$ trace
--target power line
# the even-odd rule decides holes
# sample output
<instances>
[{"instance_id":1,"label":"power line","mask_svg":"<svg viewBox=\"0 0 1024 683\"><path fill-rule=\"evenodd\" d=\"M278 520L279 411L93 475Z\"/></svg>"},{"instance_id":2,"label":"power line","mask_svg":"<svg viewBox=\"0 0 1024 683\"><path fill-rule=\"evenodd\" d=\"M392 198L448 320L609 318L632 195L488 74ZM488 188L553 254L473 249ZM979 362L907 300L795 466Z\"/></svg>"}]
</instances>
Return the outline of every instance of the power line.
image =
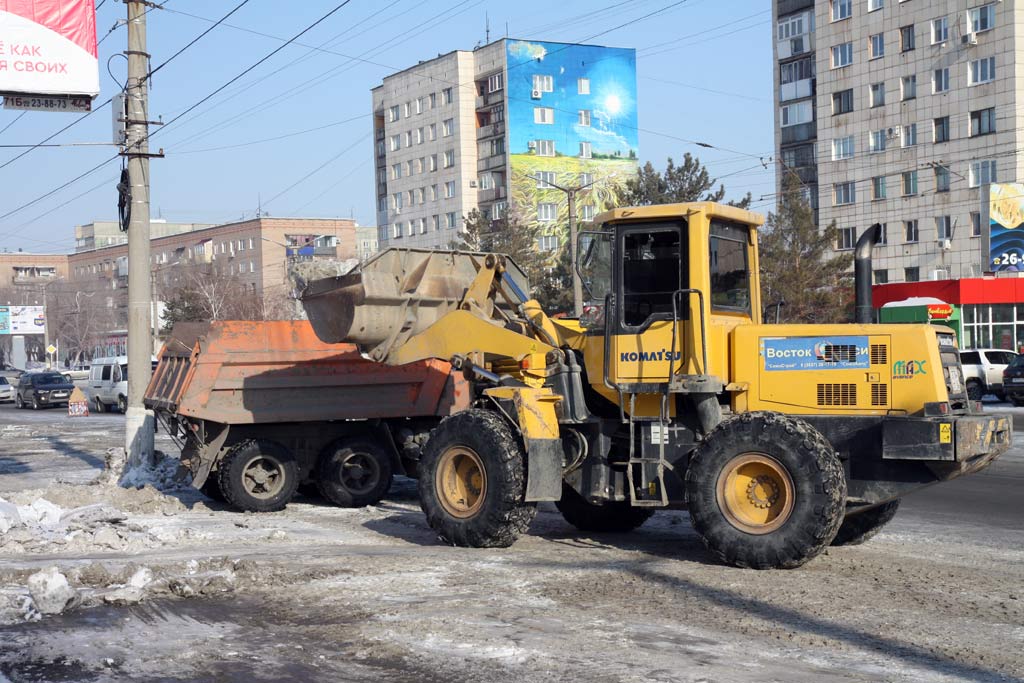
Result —
<instances>
[{"instance_id":1,"label":"power line","mask_svg":"<svg viewBox=\"0 0 1024 683\"><path fill-rule=\"evenodd\" d=\"M298 180L293 183L283 190L279 192L263 203L265 207L300 184L324 168L338 159L353 148L367 139L371 135L368 133L359 138L326 161L321 164Z\"/></svg>"},{"instance_id":2,"label":"power line","mask_svg":"<svg viewBox=\"0 0 1024 683\"><path fill-rule=\"evenodd\" d=\"M2 134L15 124L19 120L29 112L23 111L5 126L0 130L0 134Z\"/></svg>"},{"instance_id":3,"label":"power line","mask_svg":"<svg viewBox=\"0 0 1024 683\"><path fill-rule=\"evenodd\" d=\"M178 155L196 154L231 149L235 149L284 139L322 130L358 120L365 119L365 114L354 117L303 130L297 131L268 138L235 144L202 149L177 152Z\"/></svg>"},{"instance_id":4,"label":"power line","mask_svg":"<svg viewBox=\"0 0 1024 683\"><path fill-rule=\"evenodd\" d=\"M156 73L170 63L180 55L191 47L204 37L215 29L233 14L250 2L250 0L243 0L239 4L188 43L181 48L148 73L142 80L144 82L150 79Z\"/></svg>"}]
</instances>

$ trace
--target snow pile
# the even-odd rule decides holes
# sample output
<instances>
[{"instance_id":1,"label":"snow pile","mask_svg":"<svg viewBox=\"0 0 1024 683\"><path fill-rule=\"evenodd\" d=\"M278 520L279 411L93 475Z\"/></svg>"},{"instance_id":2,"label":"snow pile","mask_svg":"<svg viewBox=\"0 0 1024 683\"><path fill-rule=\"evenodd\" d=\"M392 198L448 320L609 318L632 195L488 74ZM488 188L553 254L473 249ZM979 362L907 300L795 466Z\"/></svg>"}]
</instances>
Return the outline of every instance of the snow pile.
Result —
<instances>
[{"instance_id":1,"label":"snow pile","mask_svg":"<svg viewBox=\"0 0 1024 683\"><path fill-rule=\"evenodd\" d=\"M35 609L45 615L59 614L67 609L75 607L81 601L77 590L70 586L66 576L60 572L57 567L51 567L45 570L35 573L28 578L28 587Z\"/></svg>"},{"instance_id":2,"label":"snow pile","mask_svg":"<svg viewBox=\"0 0 1024 683\"><path fill-rule=\"evenodd\" d=\"M170 491L186 487L190 484L190 474L180 466L179 460L160 451L155 451L152 460L148 460L129 458L124 448L110 448L106 453L104 470L96 480L96 484L138 489L151 487L159 491Z\"/></svg>"},{"instance_id":3,"label":"snow pile","mask_svg":"<svg viewBox=\"0 0 1024 683\"><path fill-rule=\"evenodd\" d=\"M102 550L134 550L161 545L160 541L143 526L127 523L127 514L105 503L93 503L70 509L65 509L45 498L40 497L25 505L17 505L0 498L0 552L9 554L71 552Z\"/></svg>"}]
</instances>

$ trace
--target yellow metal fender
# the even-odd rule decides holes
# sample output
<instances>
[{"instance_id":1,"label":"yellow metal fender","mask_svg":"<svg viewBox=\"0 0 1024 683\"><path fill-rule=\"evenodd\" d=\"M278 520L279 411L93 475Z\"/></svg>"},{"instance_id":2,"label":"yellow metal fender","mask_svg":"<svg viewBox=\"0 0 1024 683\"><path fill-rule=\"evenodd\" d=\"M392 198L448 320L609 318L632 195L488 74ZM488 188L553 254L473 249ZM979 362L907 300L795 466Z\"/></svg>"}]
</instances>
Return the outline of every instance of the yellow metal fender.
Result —
<instances>
[{"instance_id":1,"label":"yellow metal fender","mask_svg":"<svg viewBox=\"0 0 1024 683\"><path fill-rule=\"evenodd\" d=\"M562 486L563 451L555 405L563 398L543 388L501 386L483 390L485 395L499 401L511 401L515 409L515 415L508 416L515 420L522 435L527 454L527 472L526 501L560 501Z\"/></svg>"}]
</instances>

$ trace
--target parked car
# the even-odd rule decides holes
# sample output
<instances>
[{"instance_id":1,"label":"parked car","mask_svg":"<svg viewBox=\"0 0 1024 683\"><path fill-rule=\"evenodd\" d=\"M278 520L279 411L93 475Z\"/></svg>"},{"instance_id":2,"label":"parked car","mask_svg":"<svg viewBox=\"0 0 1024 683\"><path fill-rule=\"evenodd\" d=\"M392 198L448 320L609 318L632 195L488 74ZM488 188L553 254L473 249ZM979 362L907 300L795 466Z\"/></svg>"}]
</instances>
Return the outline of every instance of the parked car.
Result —
<instances>
[{"instance_id":1,"label":"parked car","mask_svg":"<svg viewBox=\"0 0 1024 683\"><path fill-rule=\"evenodd\" d=\"M57 372L43 371L28 373L21 376L15 395L15 405L19 408L30 407L37 410L46 407L67 406L74 385L66 380L64 376Z\"/></svg>"},{"instance_id":2,"label":"parked car","mask_svg":"<svg viewBox=\"0 0 1024 683\"><path fill-rule=\"evenodd\" d=\"M1024 406L1024 353L1013 359L1003 372L1003 390L1007 398L1016 406Z\"/></svg>"},{"instance_id":3,"label":"parked car","mask_svg":"<svg viewBox=\"0 0 1024 683\"><path fill-rule=\"evenodd\" d=\"M1003 372L1006 368L1018 355L1012 351L1001 349L970 349L960 351L961 362L969 398L973 400L981 400L982 396L987 393L995 394L1001 401L1006 399L1003 382Z\"/></svg>"},{"instance_id":4,"label":"parked car","mask_svg":"<svg viewBox=\"0 0 1024 683\"><path fill-rule=\"evenodd\" d=\"M84 381L90 378L90 364L76 364L64 370L63 373L70 376L73 381Z\"/></svg>"},{"instance_id":5,"label":"parked car","mask_svg":"<svg viewBox=\"0 0 1024 683\"><path fill-rule=\"evenodd\" d=\"M7 364L2 364L0 367L0 375L8 380L10 384L16 386L18 382L18 378L24 373L24 371Z\"/></svg>"},{"instance_id":6,"label":"parked car","mask_svg":"<svg viewBox=\"0 0 1024 683\"><path fill-rule=\"evenodd\" d=\"M0 402L9 402L14 400L15 387L14 387L5 376L0 375Z\"/></svg>"}]
</instances>

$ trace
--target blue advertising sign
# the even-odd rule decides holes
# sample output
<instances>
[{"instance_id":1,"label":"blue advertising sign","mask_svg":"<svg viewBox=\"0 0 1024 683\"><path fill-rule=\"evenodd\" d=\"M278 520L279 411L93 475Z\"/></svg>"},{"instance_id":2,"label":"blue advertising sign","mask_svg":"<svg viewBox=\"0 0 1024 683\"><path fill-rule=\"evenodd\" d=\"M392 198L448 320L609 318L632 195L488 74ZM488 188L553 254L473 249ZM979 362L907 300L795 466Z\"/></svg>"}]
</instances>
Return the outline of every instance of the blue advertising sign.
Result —
<instances>
[{"instance_id":1,"label":"blue advertising sign","mask_svg":"<svg viewBox=\"0 0 1024 683\"><path fill-rule=\"evenodd\" d=\"M10 334L10 312L9 307L5 306L0 307L0 335L6 335Z\"/></svg>"},{"instance_id":2,"label":"blue advertising sign","mask_svg":"<svg viewBox=\"0 0 1024 683\"><path fill-rule=\"evenodd\" d=\"M760 338L760 352L766 371L823 370L868 369L870 364L868 336L840 336L838 337L820 337Z\"/></svg>"}]
</instances>

